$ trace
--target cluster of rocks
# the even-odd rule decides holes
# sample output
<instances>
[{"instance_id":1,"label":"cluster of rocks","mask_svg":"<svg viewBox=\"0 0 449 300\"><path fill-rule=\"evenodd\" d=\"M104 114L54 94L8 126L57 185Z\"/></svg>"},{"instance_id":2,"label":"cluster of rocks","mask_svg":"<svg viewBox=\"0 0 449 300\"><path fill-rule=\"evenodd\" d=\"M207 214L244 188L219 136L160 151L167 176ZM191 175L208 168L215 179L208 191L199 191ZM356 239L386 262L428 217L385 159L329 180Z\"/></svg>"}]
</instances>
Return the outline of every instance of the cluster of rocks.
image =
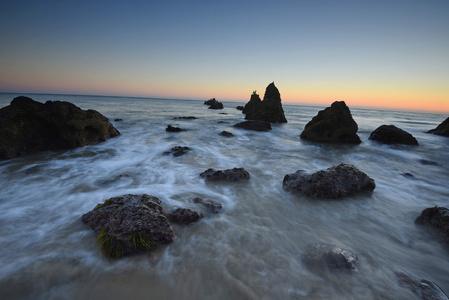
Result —
<instances>
[{"instance_id":1,"label":"cluster of rocks","mask_svg":"<svg viewBox=\"0 0 449 300\"><path fill-rule=\"evenodd\" d=\"M168 155L171 154L176 157L184 155L191 150L189 147L179 146L174 146L176 147L172 147L169 151L164 151L166 152L162 153Z\"/></svg>"},{"instance_id":2,"label":"cluster of rocks","mask_svg":"<svg viewBox=\"0 0 449 300\"><path fill-rule=\"evenodd\" d=\"M273 82L267 86L265 92L263 102L258 95L255 90L251 96L250 101L246 104L242 110L243 113L246 114L245 119L250 120L259 121L263 121L275 123L285 123L288 121L285 117L281 102L281 99L279 91L276 87Z\"/></svg>"},{"instance_id":3,"label":"cluster of rocks","mask_svg":"<svg viewBox=\"0 0 449 300\"><path fill-rule=\"evenodd\" d=\"M209 107L207 108L212 109L223 109L223 104L215 99L216 98L212 98L204 102L204 105L208 105Z\"/></svg>"}]
</instances>

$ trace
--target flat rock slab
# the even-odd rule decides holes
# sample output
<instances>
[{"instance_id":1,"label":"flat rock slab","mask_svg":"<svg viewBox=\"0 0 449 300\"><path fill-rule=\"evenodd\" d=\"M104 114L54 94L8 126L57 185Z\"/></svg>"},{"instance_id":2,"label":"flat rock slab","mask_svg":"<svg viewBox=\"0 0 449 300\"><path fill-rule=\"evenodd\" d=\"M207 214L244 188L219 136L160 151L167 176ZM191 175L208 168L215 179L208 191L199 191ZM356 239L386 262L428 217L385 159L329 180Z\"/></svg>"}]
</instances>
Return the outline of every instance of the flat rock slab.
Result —
<instances>
[{"instance_id":1,"label":"flat rock slab","mask_svg":"<svg viewBox=\"0 0 449 300\"><path fill-rule=\"evenodd\" d=\"M250 178L250 174L243 168L237 168L222 170L217 170L210 168L209 169L201 173L200 176L201 177L207 180L212 181L232 181L247 180Z\"/></svg>"},{"instance_id":2,"label":"flat rock slab","mask_svg":"<svg viewBox=\"0 0 449 300\"><path fill-rule=\"evenodd\" d=\"M102 251L107 257L119 258L130 255L154 251L162 245L172 243L176 237L172 227L165 216L164 211L158 198L146 194L136 195L127 194L122 196L111 198L98 205L91 211L82 216L82 221L90 226L90 227L97 235L97 240Z\"/></svg>"},{"instance_id":3,"label":"flat rock slab","mask_svg":"<svg viewBox=\"0 0 449 300\"><path fill-rule=\"evenodd\" d=\"M359 191L373 191L375 187L375 181L369 177L364 173L352 165L344 164L340 164L340 165L329 168L325 170L321 170L314 173L310 173L303 170L299 170L294 173L285 175L283 182L283 186L285 190L298 193L303 194L309 197L318 198L338 198L355 195Z\"/></svg>"},{"instance_id":4,"label":"flat rock slab","mask_svg":"<svg viewBox=\"0 0 449 300\"><path fill-rule=\"evenodd\" d=\"M386 144L397 144L414 145L418 145L418 140L409 133L393 125L382 125L375 130L371 133L369 139L371 140L375 140L381 143Z\"/></svg>"}]
</instances>

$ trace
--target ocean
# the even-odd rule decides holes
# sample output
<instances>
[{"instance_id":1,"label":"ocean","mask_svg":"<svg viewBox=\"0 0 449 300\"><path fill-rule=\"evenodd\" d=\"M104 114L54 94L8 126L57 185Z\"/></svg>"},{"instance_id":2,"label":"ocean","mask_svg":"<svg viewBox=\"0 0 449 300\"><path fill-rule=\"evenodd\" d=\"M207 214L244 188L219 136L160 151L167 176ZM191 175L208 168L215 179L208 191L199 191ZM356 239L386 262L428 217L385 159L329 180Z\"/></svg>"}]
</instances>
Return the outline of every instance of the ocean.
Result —
<instances>
[{"instance_id":1,"label":"ocean","mask_svg":"<svg viewBox=\"0 0 449 300\"><path fill-rule=\"evenodd\" d=\"M224 110L210 110L201 101L94 96L28 94L36 101L58 100L69 101L83 109L95 109L110 119L121 135L99 144L66 151L47 151L0 162L0 299L413 299L414 294L399 283L394 271L401 270L435 283L449 293L449 250L432 231L414 224L423 209L435 206L449 206L449 138L424 133L448 118L446 114L349 108L359 127L360 145L330 145L301 140L299 136L307 122L326 107L283 103L287 124L273 124L270 132L248 131L231 126L244 120L244 115L235 107L246 103L223 101ZM205 219L187 226L173 225L177 236L175 242L152 256L141 255L115 260L104 257L100 251L93 231L81 221L81 216L110 197L144 193L158 197L167 211L180 207L203 211ZM285 175L301 169L313 171L328 168L341 163L352 164L376 181L376 190L337 200L318 200L284 191L281 183ZM302 262L306 247L313 243L332 243L357 253L359 262L357 271L311 270ZM383 145L368 139L371 132L382 124L392 124L412 134L419 142L419 146ZM246 182L206 182L198 175L209 168L226 169L243 166L252 177ZM209 213L192 200L197 196L222 203L223 209L220 214ZM187 146L192 150L179 158L162 154L175 146ZM0 94L0 108L8 105L17 94ZM169 124L189 130L170 134L164 130ZM224 130L234 133L231 138L218 135ZM198 119L174 119L193 115Z\"/></svg>"}]
</instances>

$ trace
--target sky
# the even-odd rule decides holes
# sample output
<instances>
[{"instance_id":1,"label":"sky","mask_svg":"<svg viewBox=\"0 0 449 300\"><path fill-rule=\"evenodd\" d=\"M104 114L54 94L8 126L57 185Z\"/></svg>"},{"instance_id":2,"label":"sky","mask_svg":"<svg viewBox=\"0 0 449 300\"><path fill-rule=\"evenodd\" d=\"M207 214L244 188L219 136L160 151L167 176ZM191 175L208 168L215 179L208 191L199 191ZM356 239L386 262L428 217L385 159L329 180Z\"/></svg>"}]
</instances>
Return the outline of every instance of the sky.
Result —
<instances>
[{"instance_id":1,"label":"sky","mask_svg":"<svg viewBox=\"0 0 449 300\"><path fill-rule=\"evenodd\" d=\"M103 1L68 0L46 1L1 0L0 5L0 91L9 92L111 95L191 99L208 99L248 101L254 89L263 97L266 86L274 81L280 92L282 101L312 104L330 104L337 100L344 100L348 106L361 106L449 112L449 0L371 0L341 1L337 0L257 1L234 0L220 1L119 1L115 0Z\"/></svg>"}]
</instances>

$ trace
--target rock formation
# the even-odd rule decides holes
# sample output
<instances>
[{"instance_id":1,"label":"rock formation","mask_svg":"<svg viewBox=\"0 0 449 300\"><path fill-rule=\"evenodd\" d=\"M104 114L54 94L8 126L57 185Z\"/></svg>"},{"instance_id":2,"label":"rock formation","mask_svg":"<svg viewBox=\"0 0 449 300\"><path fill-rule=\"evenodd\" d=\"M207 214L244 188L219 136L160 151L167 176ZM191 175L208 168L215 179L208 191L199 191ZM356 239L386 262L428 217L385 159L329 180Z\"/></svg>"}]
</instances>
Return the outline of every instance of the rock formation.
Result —
<instances>
[{"instance_id":1,"label":"rock formation","mask_svg":"<svg viewBox=\"0 0 449 300\"><path fill-rule=\"evenodd\" d=\"M204 206L209 209L212 213L216 214L220 213L223 207L222 204L215 201L209 200L208 199L206 200L202 198L198 197L195 197L193 200L194 203L202 204Z\"/></svg>"},{"instance_id":2,"label":"rock formation","mask_svg":"<svg viewBox=\"0 0 449 300\"><path fill-rule=\"evenodd\" d=\"M127 195L111 198L98 205L91 211L82 216L82 221L88 225L97 235L97 240L103 253L108 257L119 258L130 255L135 254L153 251L165 244L173 242L175 238L175 234L172 227L165 216L160 200L156 197L144 194L140 195Z\"/></svg>"},{"instance_id":3,"label":"rock formation","mask_svg":"<svg viewBox=\"0 0 449 300\"><path fill-rule=\"evenodd\" d=\"M178 208L172 211L171 211L169 215L168 216L170 220L171 221L178 224L185 225L196 222L200 220L204 217L202 213L200 212L194 211L190 209L182 208Z\"/></svg>"},{"instance_id":4,"label":"rock formation","mask_svg":"<svg viewBox=\"0 0 449 300\"><path fill-rule=\"evenodd\" d=\"M254 91L251 97L249 102L244 107L243 111L246 115L245 119L250 120L263 121L275 123L286 123L287 121L285 117L284 112L282 107L280 94L273 82L267 86L264 97L263 101L261 101L259 95Z\"/></svg>"},{"instance_id":5,"label":"rock formation","mask_svg":"<svg viewBox=\"0 0 449 300\"><path fill-rule=\"evenodd\" d=\"M237 168L222 170L217 170L210 168L209 169L200 174L200 177L210 181L238 181L243 179L246 180L250 178L250 174L243 168Z\"/></svg>"},{"instance_id":6,"label":"rock formation","mask_svg":"<svg viewBox=\"0 0 449 300\"><path fill-rule=\"evenodd\" d=\"M21 96L13 99L10 105L0 109L0 159L7 159L39 151L70 149L98 143L119 135L119 131L115 129L106 117L94 110L83 110L69 102L59 101L48 101L44 104L27 97Z\"/></svg>"},{"instance_id":7,"label":"rock formation","mask_svg":"<svg viewBox=\"0 0 449 300\"><path fill-rule=\"evenodd\" d=\"M233 137L234 135L230 132L226 131L222 131L219 135L227 137Z\"/></svg>"},{"instance_id":8,"label":"rock formation","mask_svg":"<svg viewBox=\"0 0 449 300\"><path fill-rule=\"evenodd\" d=\"M172 147L169 151L165 151L164 154L169 155L167 154L171 154L176 157L181 156L185 154L192 149L188 148L190 147L176 146L174 147Z\"/></svg>"},{"instance_id":9,"label":"rock formation","mask_svg":"<svg viewBox=\"0 0 449 300\"><path fill-rule=\"evenodd\" d=\"M424 279L420 279L415 276L406 273L402 271L396 271L394 272L397 277L401 285L411 290L419 299L428 300L448 300L448 298L442 289L435 283Z\"/></svg>"},{"instance_id":10,"label":"rock formation","mask_svg":"<svg viewBox=\"0 0 449 300\"><path fill-rule=\"evenodd\" d=\"M241 122L234 125L232 126L242 128L247 130L260 131L268 131L272 129L271 125L269 122L265 121L243 121L245 122Z\"/></svg>"},{"instance_id":11,"label":"rock formation","mask_svg":"<svg viewBox=\"0 0 449 300\"><path fill-rule=\"evenodd\" d=\"M307 123L303 131L300 136L301 138L317 142L338 143L344 143L359 144L361 141L357 134L358 126L352 117L349 109L346 105L344 101L335 101L331 106L319 112L311 121Z\"/></svg>"},{"instance_id":12,"label":"rock formation","mask_svg":"<svg viewBox=\"0 0 449 300\"><path fill-rule=\"evenodd\" d=\"M416 224L427 226L432 228L441 234L442 237L445 242L449 242L449 209L442 207L438 207L437 206L433 207L424 209L419 217L415 221Z\"/></svg>"},{"instance_id":13,"label":"rock formation","mask_svg":"<svg viewBox=\"0 0 449 300\"><path fill-rule=\"evenodd\" d=\"M384 144L397 144L414 145L418 145L418 141L409 133L393 125L382 125L375 130L370 134L369 139L378 141Z\"/></svg>"},{"instance_id":14,"label":"rock formation","mask_svg":"<svg viewBox=\"0 0 449 300\"><path fill-rule=\"evenodd\" d=\"M358 259L356 254L349 250L341 248L335 245L324 243L318 243L307 246L302 261L307 265L313 268L320 267L318 268L336 269L357 270Z\"/></svg>"},{"instance_id":15,"label":"rock formation","mask_svg":"<svg viewBox=\"0 0 449 300\"><path fill-rule=\"evenodd\" d=\"M329 168L325 170L321 170L314 173L309 173L303 170L299 170L294 173L285 175L283 182L283 186L285 190L299 193L309 197L318 198L338 198L355 195L359 191L373 191L375 187L375 181L369 177L364 173L359 170L352 165L340 164L340 165Z\"/></svg>"},{"instance_id":16,"label":"rock formation","mask_svg":"<svg viewBox=\"0 0 449 300\"><path fill-rule=\"evenodd\" d=\"M213 99L210 99L204 102L204 105L208 105L209 107L209 109L223 109L223 104L215 99L216 98L211 98Z\"/></svg>"},{"instance_id":17,"label":"rock formation","mask_svg":"<svg viewBox=\"0 0 449 300\"><path fill-rule=\"evenodd\" d=\"M434 129L427 131L427 133L432 133L438 135L449 137L449 116L447 119L440 124Z\"/></svg>"},{"instance_id":18,"label":"rock formation","mask_svg":"<svg viewBox=\"0 0 449 300\"><path fill-rule=\"evenodd\" d=\"M166 129L167 132L177 132L186 131L186 129L178 128L180 127L175 127L171 125L168 125Z\"/></svg>"}]
</instances>

